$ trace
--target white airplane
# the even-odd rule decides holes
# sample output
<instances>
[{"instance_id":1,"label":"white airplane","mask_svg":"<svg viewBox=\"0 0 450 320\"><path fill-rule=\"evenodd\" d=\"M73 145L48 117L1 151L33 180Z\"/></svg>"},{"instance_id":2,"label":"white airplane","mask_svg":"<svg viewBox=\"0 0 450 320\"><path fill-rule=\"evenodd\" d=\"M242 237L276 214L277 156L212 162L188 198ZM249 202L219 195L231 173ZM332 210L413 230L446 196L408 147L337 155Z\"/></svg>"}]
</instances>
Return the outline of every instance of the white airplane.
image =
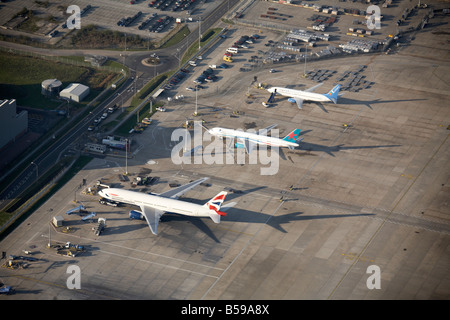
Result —
<instances>
[{"instance_id":1,"label":"white airplane","mask_svg":"<svg viewBox=\"0 0 450 320\"><path fill-rule=\"evenodd\" d=\"M292 102L296 102L299 108L302 109L303 101L328 102L332 102L336 104L339 96L340 84L337 85L326 94L315 93L313 92L316 88L320 87L323 83L321 83L306 90L300 90L292 89L281 87L272 87L267 89L271 94L266 104L264 101L263 105L267 106L267 104L272 102L276 94L289 97L288 101Z\"/></svg>"},{"instance_id":2,"label":"white airplane","mask_svg":"<svg viewBox=\"0 0 450 320\"><path fill-rule=\"evenodd\" d=\"M161 194L149 194L115 188L107 188L99 191L99 195L105 198L113 201L135 205L140 207L143 212L140 212L147 222L153 234L157 235L157 229L160 217L166 212L176 213L189 216L202 217L210 217L216 223L220 223L220 217L227 214L220 210L227 193L223 191L218 194L206 203L201 205L179 200L176 199L186 192L210 178L206 177L170 190Z\"/></svg>"},{"instance_id":3,"label":"white airplane","mask_svg":"<svg viewBox=\"0 0 450 320\"><path fill-rule=\"evenodd\" d=\"M255 149L257 144L279 147L287 147L291 150L300 145L296 142L299 140L300 129L296 129L291 132L282 139L274 137L267 136L267 132L277 125L275 124L261 130L257 133L247 132L231 129L217 127L210 129L204 128L212 135L217 136L221 138L236 138L239 142L235 144L237 148L245 148L247 153L249 154Z\"/></svg>"}]
</instances>

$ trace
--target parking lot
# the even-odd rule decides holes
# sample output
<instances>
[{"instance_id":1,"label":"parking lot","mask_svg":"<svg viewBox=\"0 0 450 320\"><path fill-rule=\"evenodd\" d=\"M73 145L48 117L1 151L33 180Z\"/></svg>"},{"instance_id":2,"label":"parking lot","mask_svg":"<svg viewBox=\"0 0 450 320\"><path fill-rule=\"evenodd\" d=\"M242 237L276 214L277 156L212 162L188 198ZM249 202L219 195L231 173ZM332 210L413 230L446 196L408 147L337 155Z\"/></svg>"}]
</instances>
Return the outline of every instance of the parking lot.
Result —
<instances>
[{"instance_id":1,"label":"parking lot","mask_svg":"<svg viewBox=\"0 0 450 320\"><path fill-rule=\"evenodd\" d=\"M14 16L25 7L33 11L36 22L32 32L22 27L18 28L39 37L47 37L51 39L50 43L55 44L71 31L66 28L66 21L70 15L64 11L69 5L77 5L82 12L80 21L82 26L95 25L110 30L123 32L132 35L138 35L146 39L158 40L167 35L175 26L175 18L179 19L196 29L198 17L205 16L215 8L217 4L215 1L205 2L187 0L179 1L168 0L155 2L152 6L150 2L140 0L135 1L100 0L93 3L87 0L65 1L45 5L29 0L17 0L3 4L0 16L0 24L7 28L16 28L19 21L15 22Z\"/></svg>"},{"instance_id":2,"label":"parking lot","mask_svg":"<svg viewBox=\"0 0 450 320\"><path fill-rule=\"evenodd\" d=\"M207 50L201 54L201 59L195 58L184 66L185 71L182 79L165 87L167 91L164 96L173 98L182 94L185 99L195 99L195 96L206 96L220 93L228 89L230 78L239 73L247 72L251 70L256 70L255 62L261 62L264 56L264 49L268 50L264 45L268 39L279 39L280 35L274 32L267 31L259 32L252 29L240 28L230 28ZM250 37L255 34L259 39L245 40L253 43L241 44L245 46L239 48L237 52L232 53L226 51L230 48L243 37ZM258 66L257 69L266 69L266 66ZM205 76L204 72L212 74ZM226 61L226 57L230 57Z\"/></svg>"}]
</instances>

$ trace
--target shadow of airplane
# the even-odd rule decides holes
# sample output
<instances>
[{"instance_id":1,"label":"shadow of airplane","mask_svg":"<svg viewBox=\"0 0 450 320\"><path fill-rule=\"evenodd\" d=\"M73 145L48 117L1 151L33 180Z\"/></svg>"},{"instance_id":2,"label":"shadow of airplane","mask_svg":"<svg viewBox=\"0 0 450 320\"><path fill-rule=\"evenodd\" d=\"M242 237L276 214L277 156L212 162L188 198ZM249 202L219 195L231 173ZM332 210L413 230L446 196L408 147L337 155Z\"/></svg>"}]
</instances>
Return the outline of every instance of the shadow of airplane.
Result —
<instances>
[{"instance_id":1,"label":"shadow of airplane","mask_svg":"<svg viewBox=\"0 0 450 320\"><path fill-rule=\"evenodd\" d=\"M303 221L321 219L344 218L362 216L371 216L375 214L337 214L315 215L303 215L303 212L295 212L277 216L273 216L267 223L267 224L283 233L288 233L282 226L284 224L288 224L294 221Z\"/></svg>"},{"instance_id":2,"label":"shadow of airplane","mask_svg":"<svg viewBox=\"0 0 450 320\"><path fill-rule=\"evenodd\" d=\"M319 151L324 152L334 157L335 157L334 152L338 152L343 150L362 149L386 148L395 147L399 147L402 145L385 145L363 146L346 146L343 144L338 145L334 146L327 146L311 143L305 142L301 142L299 147L294 150L290 150L290 152L295 154L297 149L298 150L307 151L311 152L312 151Z\"/></svg>"},{"instance_id":3,"label":"shadow of airplane","mask_svg":"<svg viewBox=\"0 0 450 320\"><path fill-rule=\"evenodd\" d=\"M229 213L226 217L223 217L222 222L236 222L251 223L266 224L283 233L288 233L282 226L295 221L303 221L321 219L346 218L365 216L371 216L376 215L367 213L361 214L336 214L314 215L303 215L303 212L296 212L275 216L268 214L241 209L233 209L233 212ZM206 235L216 242L221 243L203 218L197 218L175 214L167 213L160 220L164 223L174 221L181 221L190 222Z\"/></svg>"},{"instance_id":4,"label":"shadow of airplane","mask_svg":"<svg viewBox=\"0 0 450 320\"><path fill-rule=\"evenodd\" d=\"M292 150L288 150L287 152L293 154L300 154L295 151L309 151L307 152L315 151L319 151L324 152L334 157L334 152L338 152L342 150L363 149L384 148L395 147L399 147L402 145L385 145L363 146L345 146L344 144L340 144L335 146L328 146L317 144L306 142L301 140L298 147ZM283 160L286 160L286 157L283 153L282 148L279 148L280 154ZM306 130L300 132L299 136L305 135L307 133L313 130Z\"/></svg>"},{"instance_id":5,"label":"shadow of airplane","mask_svg":"<svg viewBox=\"0 0 450 320\"><path fill-rule=\"evenodd\" d=\"M315 101L311 101L312 104L315 104L325 112L325 113L329 113L321 102Z\"/></svg>"},{"instance_id":6,"label":"shadow of airplane","mask_svg":"<svg viewBox=\"0 0 450 320\"><path fill-rule=\"evenodd\" d=\"M259 186L250 189L244 190L227 187L224 188L223 191L227 191L228 193L223 204L223 207L227 206L227 204L230 204L232 200L245 194L247 194L267 188L266 186ZM200 199L185 197L184 196L179 198L179 200L197 204L202 205L209 201L210 199L211 198L205 199Z\"/></svg>"},{"instance_id":7,"label":"shadow of airplane","mask_svg":"<svg viewBox=\"0 0 450 320\"><path fill-rule=\"evenodd\" d=\"M369 109L373 110L372 105L371 107L372 104L387 103L404 102L419 101L423 101L428 99L410 99L390 100L384 100L378 99L367 101L346 98L344 97L340 97L339 100L338 105L339 103L346 104L355 105L359 104L366 105Z\"/></svg>"}]
</instances>

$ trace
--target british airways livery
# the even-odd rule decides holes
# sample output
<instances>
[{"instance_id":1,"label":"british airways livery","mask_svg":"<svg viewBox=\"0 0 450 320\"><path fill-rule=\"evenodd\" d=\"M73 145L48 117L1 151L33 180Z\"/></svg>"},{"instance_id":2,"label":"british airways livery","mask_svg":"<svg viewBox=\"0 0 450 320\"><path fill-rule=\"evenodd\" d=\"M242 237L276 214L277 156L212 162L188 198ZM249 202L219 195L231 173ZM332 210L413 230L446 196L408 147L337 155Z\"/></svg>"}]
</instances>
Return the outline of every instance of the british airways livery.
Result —
<instances>
[{"instance_id":1,"label":"british airways livery","mask_svg":"<svg viewBox=\"0 0 450 320\"><path fill-rule=\"evenodd\" d=\"M206 177L160 194L150 194L116 188L107 188L100 191L99 195L107 199L118 202L139 206L143 211L139 212L147 222L153 234L157 235L157 229L160 217L166 212L170 212L189 216L200 217L210 217L216 223L220 223L221 216L225 216L224 208L221 209L222 204L228 192L222 191L203 205L196 204L176 199L186 192L209 178ZM227 206L228 209L236 203L232 203Z\"/></svg>"}]
</instances>

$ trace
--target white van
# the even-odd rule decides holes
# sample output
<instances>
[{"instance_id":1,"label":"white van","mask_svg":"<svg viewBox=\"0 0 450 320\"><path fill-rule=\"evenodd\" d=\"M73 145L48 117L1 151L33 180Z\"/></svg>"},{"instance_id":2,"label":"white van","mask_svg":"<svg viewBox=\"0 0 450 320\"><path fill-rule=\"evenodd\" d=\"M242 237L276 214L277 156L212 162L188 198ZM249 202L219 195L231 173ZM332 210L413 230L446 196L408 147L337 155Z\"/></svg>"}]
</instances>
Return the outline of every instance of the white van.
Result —
<instances>
[{"instance_id":1,"label":"white van","mask_svg":"<svg viewBox=\"0 0 450 320\"><path fill-rule=\"evenodd\" d=\"M238 53L238 48L235 48L231 47L226 50L226 51L230 53Z\"/></svg>"}]
</instances>

